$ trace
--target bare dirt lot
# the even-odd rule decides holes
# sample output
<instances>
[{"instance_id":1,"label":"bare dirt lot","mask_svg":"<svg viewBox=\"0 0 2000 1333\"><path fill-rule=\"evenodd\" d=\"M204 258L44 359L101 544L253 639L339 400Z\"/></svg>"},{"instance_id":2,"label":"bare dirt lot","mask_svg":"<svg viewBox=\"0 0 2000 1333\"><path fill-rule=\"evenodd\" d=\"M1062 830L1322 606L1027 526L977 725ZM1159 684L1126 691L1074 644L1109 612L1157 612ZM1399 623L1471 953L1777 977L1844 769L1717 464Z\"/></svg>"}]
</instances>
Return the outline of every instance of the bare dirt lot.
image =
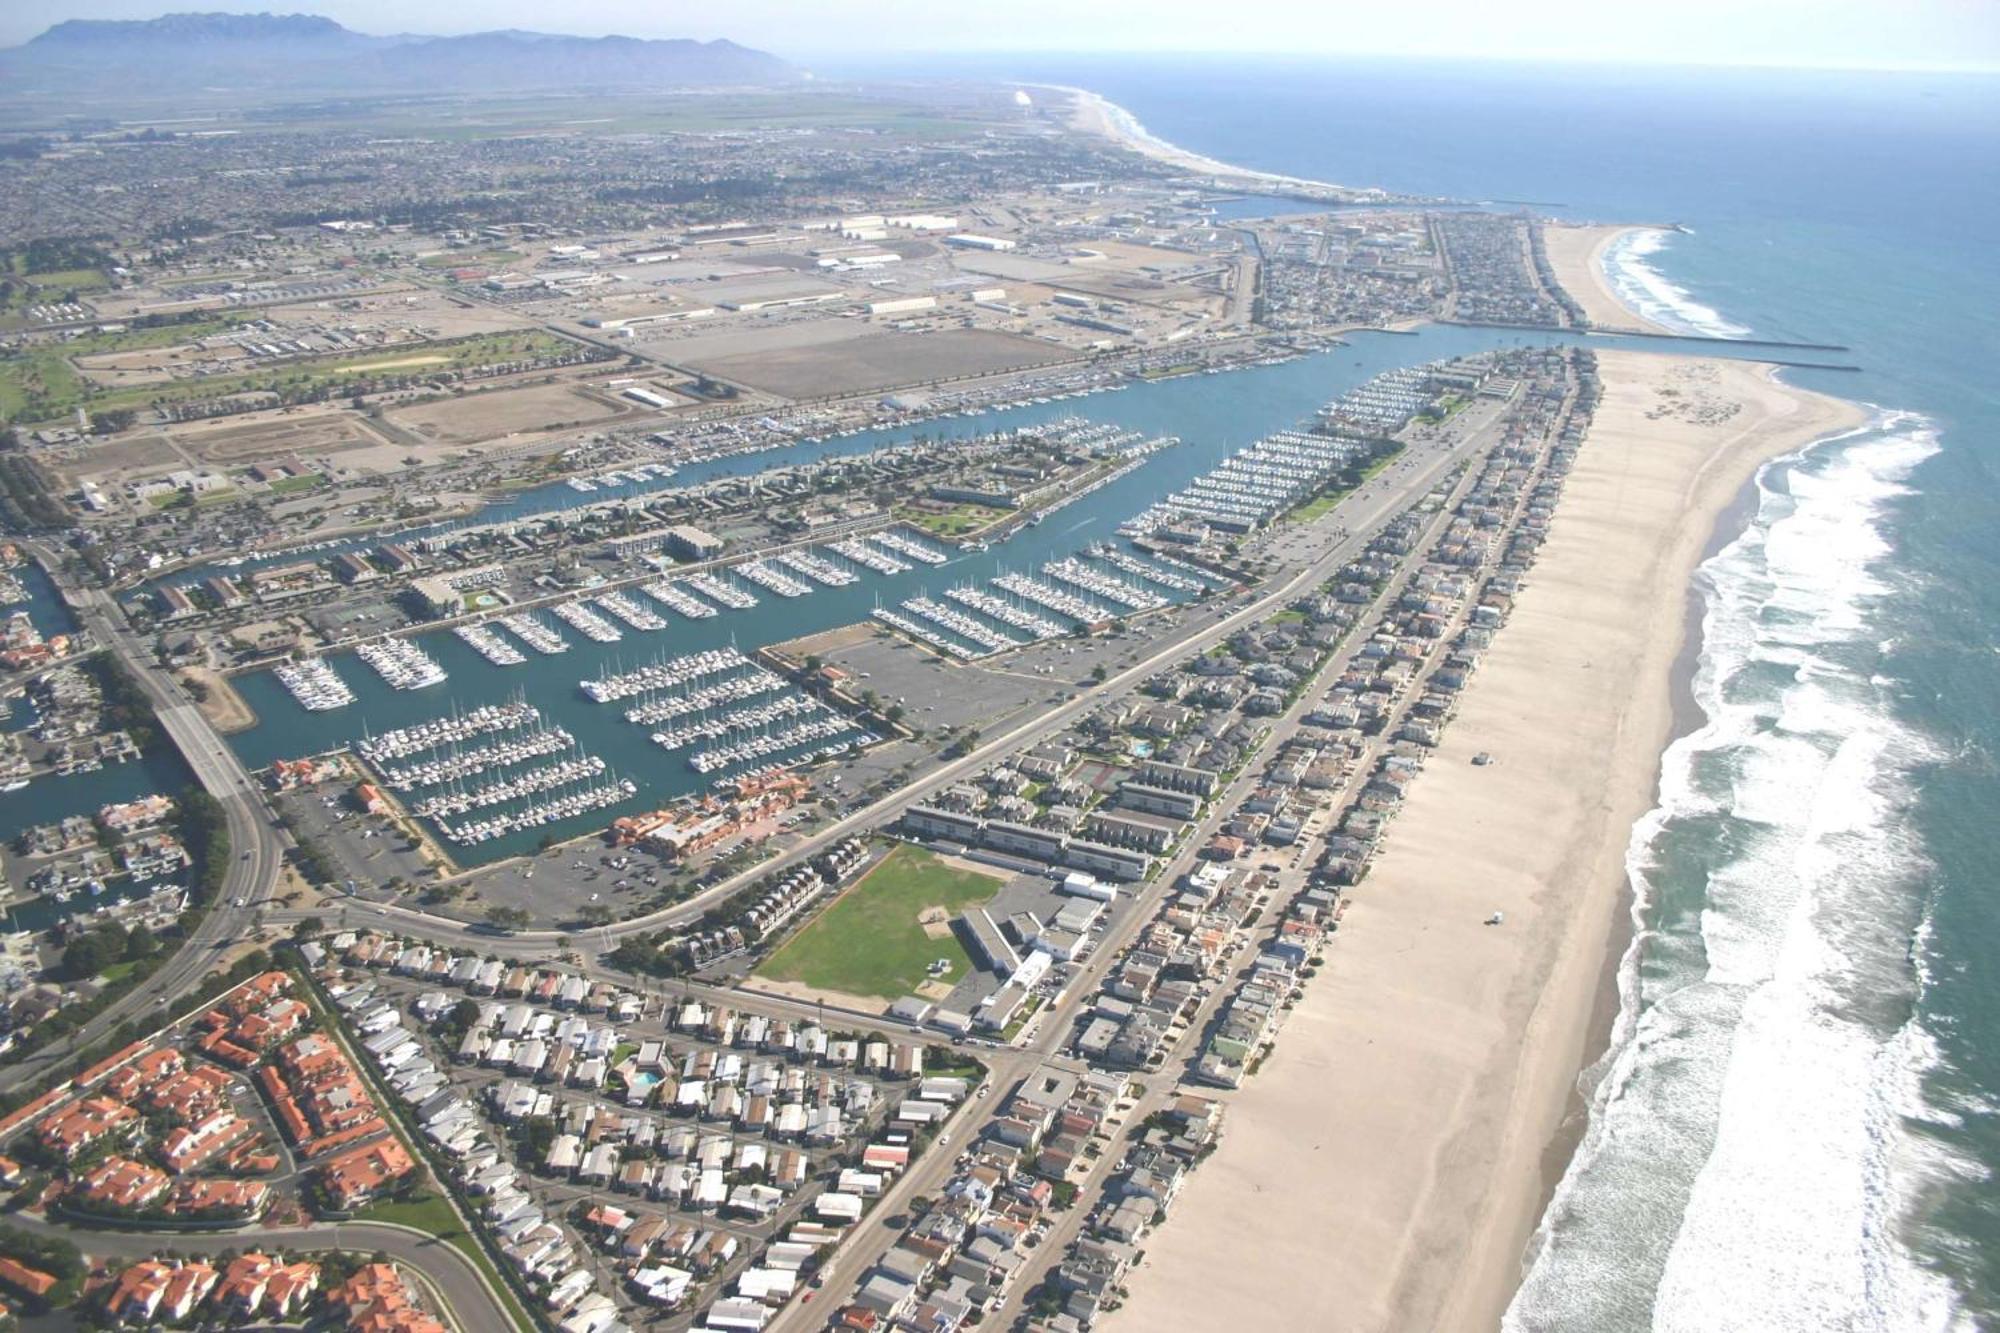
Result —
<instances>
[{"instance_id":1,"label":"bare dirt lot","mask_svg":"<svg viewBox=\"0 0 2000 1333\"><path fill-rule=\"evenodd\" d=\"M615 406L610 401L567 384L547 384L468 395L389 411L388 421L438 444L466 444L521 432L593 423L629 414L632 409Z\"/></svg>"},{"instance_id":2,"label":"bare dirt lot","mask_svg":"<svg viewBox=\"0 0 2000 1333\"><path fill-rule=\"evenodd\" d=\"M1075 355L1041 342L999 332L957 329L929 333L863 332L854 337L825 345L742 353L693 361L695 369L787 398L804 399L912 385L976 374L1018 369L1069 360Z\"/></svg>"},{"instance_id":3,"label":"bare dirt lot","mask_svg":"<svg viewBox=\"0 0 2000 1333\"><path fill-rule=\"evenodd\" d=\"M143 434L133 434L113 440L64 449L60 455L43 457L68 486L85 477L103 478L113 482L127 478L168 471L186 466L183 456L162 435L149 431Z\"/></svg>"},{"instance_id":4,"label":"bare dirt lot","mask_svg":"<svg viewBox=\"0 0 2000 1333\"><path fill-rule=\"evenodd\" d=\"M251 423L208 430L173 432L175 441L192 456L214 466L232 466L289 456L322 456L379 445L381 441L357 419L343 413L324 412L263 419Z\"/></svg>"}]
</instances>

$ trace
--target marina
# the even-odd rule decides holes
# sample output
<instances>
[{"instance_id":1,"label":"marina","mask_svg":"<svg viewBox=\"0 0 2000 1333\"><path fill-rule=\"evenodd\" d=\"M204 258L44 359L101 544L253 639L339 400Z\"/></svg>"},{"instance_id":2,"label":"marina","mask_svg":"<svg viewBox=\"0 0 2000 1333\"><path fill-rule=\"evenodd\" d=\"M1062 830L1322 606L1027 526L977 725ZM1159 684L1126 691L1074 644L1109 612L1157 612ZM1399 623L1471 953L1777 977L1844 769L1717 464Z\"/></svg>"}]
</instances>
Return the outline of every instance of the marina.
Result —
<instances>
[{"instance_id":1,"label":"marina","mask_svg":"<svg viewBox=\"0 0 2000 1333\"><path fill-rule=\"evenodd\" d=\"M759 667L744 674L691 690L686 693L651 697L626 711L624 719L635 724L651 726L720 706L747 701L788 688L788 683L781 677Z\"/></svg>"},{"instance_id":2,"label":"marina","mask_svg":"<svg viewBox=\"0 0 2000 1333\"><path fill-rule=\"evenodd\" d=\"M753 595L706 572L689 575L685 580L686 585L727 609L736 610L748 610L758 605L758 599Z\"/></svg>"},{"instance_id":3,"label":"marina","mask_svg":"<svg viewBox=\"0 0 2000 1333\"><path fill-rule=\"evenodd\" d=\"M461 750L456 743L447 743L441 748L445 751L409 764L377 766L377 771L385 786L399 791L454 782L486 771L574 748L575 740L568 731L557 727L541 727L524 735Z\"/></svg>"},{"instance_id":4,"label":"marina","mask_svg":"<svg viewBox=\"0 0 2000 1333\"><path fill-rule=\"evenodd\" d=\"M850 585L858 581L858 576L826 559L803 550L782 552L773 558L773 562L800 573L826 587L840 587Z\"/></svg>"},{"instance_id":5,"label":"marina","mask_svg":"<svg viewBox=\"0 0 2000 1333\"><path fill-rule=\"evenodd\" d=\"M447 673L439 663L409 638L389 637L364 643L357 647L356 654L378 674L392 688L400 690L419 690L442 684L448 679Z\"/></svg>"},{"instance_id":6,"label":"marina","mask_svg":"<svg viewBox=\"0 0 2000 1333\"><path fill-rule=\"evenodd\" d=\"M780 732L759 732L716 747L693 751L687 762L695 772L705 775L794 751L842 736L855 729L846 719L830 713L820 716ZM842 751L866 740L850 740L841 745ZM813 751L819 755L824 746Z\"/></svg>"},{"instance_id":7,"label":"marina","mask_svg":"<svg viewBox=\"0 0 2000 1333\"><path fill-rule=\"evenodd\" d=\"M1207 586L1205 582L1189 575L1162 569L1133 557L1107 543L1099 542L1088 548L1090 557L1140 579L1186 595L1197 595Z\"/></svg>"},{"instance_id":8,"label":"marina","mask_svg":"<svg viewBox=\"0 0 2000 1333\"><path fill-rule=\"evenodd\" d=\"M375 735L365 735L355 746L361 757L373 763L403 758L427 750L455 744L478 736L521 729L540 721L540 711L533 705L519 698L508 702L484 705L463 714L455 713Z\"/></svg>"},{"instance_id":9,"label":"marina","mask_svg":"<svg viewBox=\"0 0 2000 1333\"><path fill-rule=\"evenodd\" d=\"M462 625L454 628L454 634L470 646L493 665L505 667L522 665L527 660L524 654L503 640L489 628L477 625Z\"/></svg>"},{"instance_id":10,"label":"marina","mask_svg":"<svg viewBox=\"0 0 2000 1333\"><path fill-rule=\"evenodd\" d=\"M766 726L782 719L813 711L817 706L802 695L791 694L766 704L740 709L651 734L653 743L669 751L683 749L697 741L729 735L734 732Z\"/></svg>"},{"instance_id":11,"label":"marina","mask_svg":"<svg viewBox=\"0 0 2000 1333\"><path fill-rule=\"evenodd\" d=\"M1153 610L1168 604L1168 599L1159 594L1133 586L1094 569L1073 557L1064 560L1046 563L1042 567L1042 573L1047 577L1078 589L1092 596L1130 611Z\"/></svg>"},{"instance_id":12,"label":"marina","mask_svg":"<svg viewBox=\"0 0 2000 1333\"><path fill-rule=\"evenodd\" d=\"M498 617L495 622L503 626L531 648L544 655L554 655L567 651L569 645L558 632L530 612L519 612Z\"/></svg>"},{"instance_id":13,"label":"marina","mask_svg":"<svg viewBox=\"0 0 2000 1333\"><path fill-rule=\"evenodd\" d=\"M981 613L989 618L1041 640L1057 637L1066 632L1065 627L1056 621L1026 610L1014 603L972 586L958 586L945 590L944 596Z\"/></svg>"},{"instance_id":14,"label":"marina","mask_svg":"<svg viewBox=\"0 0 2000 1333\"><path fill-rule=\"evenodd\" d=\"M661 657L651 663L625 671L606 671L594 678L578 681L578 688L585 697L596 703L616 702L645 692L678 689L753 666L751 661L731 647L669 658Z\"/></svg>"},{"instance_id":15,"label":"marina","mask_svg":"<svg viewBox=\"0 0 2000 1333\"><path fill-rule=\"evenodd\" d=\"M355 695L324 658L312 658L299 661L282 663L274 669L274 674L301 707L312 712L322 712L346 707L354 702Z\"/></svg>"},{"instance_id":16,"label":"marina","mask_svg":"<svg viewBox=\"0 0 2000 1333\"><path fill-rule=\"evenodd\" d=\"M891 529L871 534L869 541L895 555L908 558L927 565L940 566L947 562L948 557L924 542L896 529Z\"/></svg>"},{"instance_id":17,"label":"marina","mask_svg":"<svg viewBox=\"0 0 2000 1333\"><path fill-rule=\"evenodd\" d=\"M1095 624L1113 618L1104 608L1049 584L1018 573L1006 573L998 576L992 581L994 585L1027 601L1064 616L1079 624Z\"/></svg>"},{"instance_id":18,"label":"marina","mask_svg":"<svg viewBox=\"0 0 2000 1333\"><path fill-rule=\"evenodd\" d=\"M914 566L859 538L850 538L827 545L828 550L878 573L891 576L907 572Z\"/></svg>"},{"instance_id":19,"label":"marina","mask_svg":"<svg viewBox=\"0 0 2000 1333\"><path fill-rule=\"evenodd\" d=\"M664 618L620 592L610 592L599 595L595 600L597 605L633 629L642 632L653 632L665 629L667 624Z\"/></svg>"},{"instance_id":20,"label":"marina","mask_svg":"<svg viewBox=\"0 0 2000 1333\"><path fill-rule=\"evenodd\" d=\"M684 679L621 696L618 710L596 710L578 682L632 669L615 661L621 643L570 633L540 609L487 620L534 650L524 666L498 669L451 633L420 633L416 638L449 673L451 701L463 713L523 689L547 718L639 785L638 803L654 806L701 789L692 772L660 764L650 733L701 717L672 700L749 672L748 654L762 646L872 618L958 662L976 662L988 649L902 607L904 599L928 597L1014 639L1051 638L1114 619L1126 609L1039 575L1043 563L1079 557L1103 574L1180 597L1183 593L1089 554L1092 544L1109 542L1149 567L1212 583L1215 578L1158 549L1129 550L1115 540L1117 526L1206 473L1244 444L1288 423L1308 419L1344 387L1420 355L1427 361L1504 341L1498 332L1432 327L1416 338L1357 334L1349 348L1223 374L1162 379L1099 395L1091 401L1102 426L1137 432L1144 441L1174 434L1182 443L1148 454L1137 468L1040 525L1020 527L988 550L952 552L950 589L930 574L938 566L854 535L809 547L813 555L861 575L852 585L818 584L814 597L754 599L751 583L699 569L639 581L621 591L675 618L672 642L682 657L722 650L743 663L709 680ZM299 708L270 672L250 672L232 681L264 722L229 738L252 767L352 744L353 729ZM917 427L792 444L783 450L687 464L673 485L894 445ZM435 692L391 691L369 673L352 686L375 729L432 723ZM528 851L549 826L496 832L464 847L466 864ZM1076 408L1076 402L1021 405L981 419L987 431L1047 423ZM511 513L583 499L555 482L493 506ZM560 659L532 645L517 627L522 620L569 639ZM587 832L601 822L599 807L554 828L559 837ZM762 701L779 693L772 687L744 701L717 696L709 707ZM811 578L795 564L772 554L764 563ZM934 423L927 429L972 431L974 423ZM751 603L718 615L730 593ZM624 713L643 708L646 721L628 722ZM960 588L991 601L967 602ZM723 589L713 601L703 587Z\"/></svg>"},{"instance_id":21,"label":"marina","mask_svg":"<svg viewBox=\"0 0 2000 1333\"><path fill-rule=\"evenodd\" d=\"M476 845L512 834L588 816L620 803L636 794L637 785L628 779L613 779L564 790L551 797L531 803L515 811L490 815L464 823L454 823L447 819L435 821L439 831L453 843Z\"/></svg>"},{"instance_id":22,"label":"marina","mask_svg":"<svg viewBox=\"0 0 2000 1333\"><path fill-rule=\"evenodd\" d=\"M609 621L580 600L554 603L550 608L553 614L594 642L601 643L612 643L622 640L623 634Z\"/></svg>"},{"instance_id":23,"label":"marina","mask_svg":"<svg viewBox=\"0 0 2000 1333\"><path fill-rule=\"evenodd\" d=\"M789 575L760 560L750 560L732 567L732 572L779 596L790 598L802 597L812 591L812 585Z\"/></svg>"},{"instance_id":24,"label":"marina","mask_svg":"<svg viewBox=\"0 0 2000 1333\"><path fill-rule=\"evenodd\" d=\"M577 755L547 766L526 770L488 784L467 789L455 787L452 791L425 796L411 806L412 813L419 817L435 820L536 795L543 792L596 777L605 770L605 762L598 757Z\"/></svg>"},{"instance_id":25,"label":"marina","mask_svg":"<svg viewBox=\"0 0 2000 1333\"><path fill-rule=\"evenodd\" d=\"M989 628L972 617L925 597L906 599L902 604L904 610L942 627L958 637L969 641L983 648L989 653L1019 646L1019 642Z\"/></svg>"},{"instance_id":26,"label":"marina","mask_svg":"<svg viewBox=\"0 0 2000 1333\"><path fill-rule=\"evenodd\" d=\"M959 640L947 636L922 621L886 608L876 607L871 614L873 618L957 659L969 661L981 655Z\"/></svg>"},{"instance_id":27,"label":"marina","mask_svg":"<svg viewBox=\"0 0 2000 1333\"><path fill-rule=\"evenodd\" d=\"M661 580L641 584L641 591L653 600L688 619L707 619L718 615L716 608L687 592L677 584L670 581Z\"/></svg>"}]
</instances>

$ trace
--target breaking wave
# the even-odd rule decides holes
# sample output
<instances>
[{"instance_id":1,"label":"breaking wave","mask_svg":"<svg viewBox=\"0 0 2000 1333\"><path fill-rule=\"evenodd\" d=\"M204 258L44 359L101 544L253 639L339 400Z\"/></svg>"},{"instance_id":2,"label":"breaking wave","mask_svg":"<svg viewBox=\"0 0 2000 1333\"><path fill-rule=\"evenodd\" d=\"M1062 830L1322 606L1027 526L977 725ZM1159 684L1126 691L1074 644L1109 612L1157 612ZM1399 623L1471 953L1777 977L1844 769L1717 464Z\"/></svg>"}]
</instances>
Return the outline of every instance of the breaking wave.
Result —
<instances>
[{"instance_id":1,"label":"breaking wave","mask_svg":"<svg viewBox=\"0 0 2000 1333\"><path fill-rule=\"evenodd\" d=\"M1915 766L1938 758L1927 739L1897 720L1869 610L1896 589L1884 521L1911 470L1938 448L1932 422L1908 413L1881 413L1869 426L1772 463L1760 472L1758 512L1744 533L1702 566L1699 581L1706 602L1694 692L1707 721L1664 754L1658 806L1636 826L1628 853L1637 931L1620 969L1621 1009L1609 1050L1588 1077L1590 1125L1534 1239L1527 1276L1504 1322L1510 1333L1550 1330L1949 1330L1966 1323L1950 1284L1920 1265L1903 1240L1903 1227L1923 1190L1974 1169L1911 1127L1949 1119L1925 1104L1921 1083L1942 1058L1918 1006L1926 981L1913 944L1928 927L1928 864L1905 818Z\"/></svg>"},{"instance_id":2,"label":"breaking wave","mask_svg":"<svg viewBox=\"0 0 2000 1333\"><path fill-rule=\"evenodd\" d=\"M1662 249L1674 233L1648 227L1626 233L1607 248L1604 257L1604 274L1614 293L1630 310L1677 333L1732 339L1750 337L1751 330L1728 319L1667 278L1647 260Z\"/></svg>"}]
</instances>

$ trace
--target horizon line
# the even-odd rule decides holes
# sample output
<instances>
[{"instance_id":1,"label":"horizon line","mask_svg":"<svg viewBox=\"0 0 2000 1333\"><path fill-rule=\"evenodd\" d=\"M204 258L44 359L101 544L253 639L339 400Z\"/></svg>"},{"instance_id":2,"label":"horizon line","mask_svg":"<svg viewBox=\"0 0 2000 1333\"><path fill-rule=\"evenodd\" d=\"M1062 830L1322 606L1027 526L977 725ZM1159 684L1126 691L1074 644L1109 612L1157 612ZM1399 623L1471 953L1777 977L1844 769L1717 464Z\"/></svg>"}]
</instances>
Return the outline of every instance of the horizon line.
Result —
<instances>
[{"instance_id":1,"label":"horizon line","mask_svg":"<svg viewBox=\"0 0 2000 1333\"><path fill-rule=\"evenodd\" d=\"M1901 59L1884 61L1707 57L1651 58L1639 54L1543 51L1278 50L1159 47L978 47L913 45L885 51L878 47L805 48L800 55L780 57L803 67L816 60L842 61L873 58L890 63L929 57L1006 59L1011 58L1089 57L1118 59L1259 60L1288 63L1356 61L1458 62L1487 65L1517 64L1656 69L1700 69L1790 72L1930 74L2000 76L2000 59L1969 61ZM618 37L646 40L744 41L741 37L644 36L626 29L578 31L470 26L440 31L367 32L326 13L300 9L284 13L274 9L208 9L167 10L149 19L61 18L1 50L20 49L63 23L142 24L177 15L194 14L321 18L360 35L384 37L447 38L501 32L594 39Z\"/></svg>"}]
</instances>

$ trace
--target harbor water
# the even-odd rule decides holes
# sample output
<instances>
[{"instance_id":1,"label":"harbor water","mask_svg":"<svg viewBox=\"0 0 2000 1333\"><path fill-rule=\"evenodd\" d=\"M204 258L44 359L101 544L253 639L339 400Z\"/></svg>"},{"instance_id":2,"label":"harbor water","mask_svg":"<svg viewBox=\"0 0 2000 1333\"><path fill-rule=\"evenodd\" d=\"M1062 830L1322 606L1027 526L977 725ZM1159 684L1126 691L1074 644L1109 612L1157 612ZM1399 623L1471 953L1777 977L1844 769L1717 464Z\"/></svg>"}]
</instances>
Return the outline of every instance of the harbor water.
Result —
<instances>
[{"instance_id":1,"label":"harbor water","mask_svg":"<svg viewBox=\"0 0 2000 1333\"><path fill-rule=\"evenodd\" d=\"M2000 403L1991 392L2000 284L1990 245L2000 194L2000 81L1991 76L1472 65L1037 58L972 62L955 71L1086 86L1122 105L1155 135L1231 162L1294 175L1467 199L1520 202L1586 219L1682 223L1617 250L1614 285L1643 312L1690 333L1846 344L1862 373L1786 372L1795 383L1879 406L1870 427L1765 469L1748 525L1703 568L1704 634L1694 692L1701 718L1663 760L1659 804L1632 842L1636 940L1624 966L1614 1044L1592 1076L1593 1122L1544 1221L1507 1323L1512 1330L1912 1330L2000 1326L2000 987L2000 817Z\"/></svg>"}]
</instances>

